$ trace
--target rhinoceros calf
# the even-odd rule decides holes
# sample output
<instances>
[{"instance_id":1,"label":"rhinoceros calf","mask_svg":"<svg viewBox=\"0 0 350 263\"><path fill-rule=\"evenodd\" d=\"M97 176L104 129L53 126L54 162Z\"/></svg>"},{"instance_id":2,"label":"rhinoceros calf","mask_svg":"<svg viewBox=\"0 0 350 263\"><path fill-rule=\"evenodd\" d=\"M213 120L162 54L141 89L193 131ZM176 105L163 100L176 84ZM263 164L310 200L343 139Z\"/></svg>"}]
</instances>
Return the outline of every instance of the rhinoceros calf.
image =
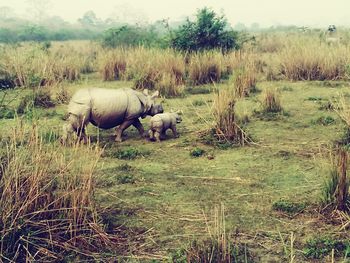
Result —
<instances>
[{"instance_id":1,"label":"rhinoceros calf","mask_svg":"<svg viewBox=\"0 0 350 263\"><path fill-rule=\"evenodd\" d=\"M161 104L155 104L155 98L159 96L159 92L157 91L150 95L146 89L142 92L136 91L129 88L115 89L89 88L79 90L74 94L68 106L68 112L69 116L67 122L63 127L62 143L66 142L69 134L76 132L80 138L86 142L87 138L85 132L86 125L90 122L94 125L103 129L107 129L118 126L116 129L116 136L115 141L119 142L122 141L122 132L131 125L135 126L143 137L144 129L138 117L144 118L148 115L154 116L155 114L164 112Z\"/></svg>"},{"instance_id":2,"label":"rhinoceros calf","mask_svg":"<svg viewBox=\"0 0 350 263\"><path fill-rule=\"evenodd\" d=\"M177 135L176 124L181 122L182 120L178 113L172 112L174 113L163 113L154 115L150 120L150 125L149 136L151 140L157 139L155 140L160 143L160 139L165 137L166 131L167 129L171 129L175 138Z\"/></svg>"}]
</instances>

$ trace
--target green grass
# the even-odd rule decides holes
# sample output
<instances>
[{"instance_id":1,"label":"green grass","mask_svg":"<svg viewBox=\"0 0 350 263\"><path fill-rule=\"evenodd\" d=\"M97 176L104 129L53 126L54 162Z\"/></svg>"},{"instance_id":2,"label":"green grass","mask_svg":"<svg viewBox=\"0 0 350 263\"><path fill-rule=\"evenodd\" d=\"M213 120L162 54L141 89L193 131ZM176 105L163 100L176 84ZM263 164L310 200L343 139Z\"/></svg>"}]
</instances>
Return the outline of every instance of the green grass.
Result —
<instances>
[{"instance_id":1,"label":"green grass","mask_svg":"<svg viewBox=\"0 0 350 263\"><path fill-rule=\"evenodd\" d=\"M317 237L307 240L306 245L306 246L303 251L306 257L308 258L317 259L321 259L328 255L334 250L334 254L337 256L340 256L346 259L350 252L350 241L338 240L335 239L330 237L323 236L321 237Z\"/></svg>"},{"instance_id":2,"label":"green grass","mask_svg":"<svg viewBox=\"0 0 350 263\"><path fill-rule=\"evenodd\" d=\"M237 104L237 112L247 112L251 117L245 128L254 139L254 144L246 147L219 147L204 143L198 132L209 128L212 118L210 111L212 96L210 86L192 88L184 98L165 99L163 103L165 111L181 108L183 122L178 126L179 138L164 141L160 144L152 143L140 137L137 130L133 127L126 129L127 139L121 143L114 143L113 129L104 131L89 125L87 131L93 142L106 147L103 156L98 164L98 189L95 196L101 206L116 207L116 215L107 217L108 226L123 226L136 231L124 233L130 238L137 233L144 233L138 242L143 244L131 254L161 255L166 258L177 248L186 247L192 239L205 242L209 235L206 226L206 220L213 208L220 203L225 203L225 225L227 233L240 244L247 244L253 262L279 262L284 259L283 244L278 235L289 237L291 231L295 233L297 249L295 262L305 262L305 255L301 252L306 245L306 240L318 233L330 233L337 228L322 221L318 215L311 211L299 214L294 217L286 216L282 213L272 212L272 204L277 200L290 200L286 203L280 203L277 210L299 212L299 207L288 208L290 204L301 204L306 201L313 205L317 205L321 195L323 181L328 175L322 164L326 164L330 161L320 151L327 150L327 146L344 134L343 126L333 111L326 114L336 121L331 125L321 126L312 122L323 116L325 112L319 110L318 100L304 98L321 98L326 101L347 87L339 86L335 89L317 82L260 82L258 88L275 87L288 87L281 94L284 109L290 114L269 121L253 115L253 110L259 108L258 95L253 94ZM54 139L61 134L62 118L65 113L65 105L56 105L54 114L42 115L37 123L45 136L46 143L55 143ZM130 87L132 82L102 82L93 75L86 75L80 81L67 84L67 90L71 93L83 87L90 86L113 88ZM0 133L4 135L15 121L10 119L0 119ZM194 158L189 153L194 149L200 149L216 158ZM141 120L146 130L149 126L149 118ZM52 112L47 109L38 109L39 112ZM178 258L183 255L177 250ZM207 102L207 106L201 102Z\"/></svg>"}]
</instances>

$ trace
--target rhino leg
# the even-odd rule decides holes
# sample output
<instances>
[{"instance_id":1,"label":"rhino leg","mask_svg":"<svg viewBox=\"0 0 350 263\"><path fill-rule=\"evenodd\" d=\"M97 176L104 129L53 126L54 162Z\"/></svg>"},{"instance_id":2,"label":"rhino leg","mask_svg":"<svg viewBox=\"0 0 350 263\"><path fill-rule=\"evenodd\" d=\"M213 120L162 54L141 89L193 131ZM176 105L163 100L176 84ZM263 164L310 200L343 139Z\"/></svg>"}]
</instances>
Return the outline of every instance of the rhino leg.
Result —
<instances>
[{"instance_id":1,"label":"rhino leg","mask_svg":"<svg viewBox=\"0 0 350 263\"><path fill-rule=\"evenodd\" d=\"M154 131L154 136L157 142L160 142L160 134L157 130L155 133Z\"/></svg>"},{"instance_id":2,"label":"rhino leg","mask_svg":"<svg viewBox=\"0 0 350 263\"><path fill-rule=\"evenodd\" d=\"M171 128L172 131L175 138L179 137L178 136L177 132L176 125L172 125Z\"/></svg>"},{"instance_id":3,"label":"rhino leg","mask_svg":"<svg viewBox=\"0 0 350 263\"><path fill-rule=\"evenodd\" d=\"M160 133L160 137L161 139L165 139L166 137L166 130L162 130Z\"/></svg>"},{"instance_id":4,"label":"rhino leg","mask_svg":"<svg viewBox=\"0 0 350 263\"><path fill-rule=\"evenodd\" d=\"M150 140L154 140L155 138L154 137L154 133L151 129L148 131L149 137Z\"/></svg>"},{"instance_id":5,"label":"rhino leg","mask_svg":"<svg viewBox=\"0 0 350 263\"><path fill-rule=\"evenodd\" d=\"M115 141L117 142L121 142L122 140L122 135L123 131L127 128L132 124L134 123L134 120L126 120L128 121L124 121L121 125L116 128L116 136Z\"/></svg>"},{"instance_id":6,"label":"rhino leg","mask_svg":"<svg viewBox=\"0 0 350 263\"><path fill-rule=\"evenodd\" d=\"M133 123L132 125L136 128L137 128L141 137L146 137L146 135L144 131L143 125L141 123L139 119L136 119Z\"/></svg>"}]
</instances>

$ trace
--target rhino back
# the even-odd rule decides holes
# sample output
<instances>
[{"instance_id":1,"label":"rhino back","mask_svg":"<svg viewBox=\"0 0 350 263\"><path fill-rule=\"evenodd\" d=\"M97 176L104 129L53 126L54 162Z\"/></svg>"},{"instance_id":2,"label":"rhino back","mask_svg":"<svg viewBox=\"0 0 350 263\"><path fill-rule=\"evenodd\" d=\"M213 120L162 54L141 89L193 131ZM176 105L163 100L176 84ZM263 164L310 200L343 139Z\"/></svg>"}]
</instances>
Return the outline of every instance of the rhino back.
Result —
<instances>
[{"instance_id":1,"label":"rhino back","mask_svg":"<svg viewBox=\"0 0 350 263\"><path fill-rule=\"evenodd\" d=\"M107 89L96 89L98 88L90 90L92 105L91 123L98 127L106 129L114 127L119 125L127 120L131 120L139 118L142 114L144 109L142 105L138 96L136 96L137 91L130 89L119 89L115 90Z\"/></svg>"},{"instance_id":2,"label":"rhino back","mask_svg":"<svg viewBox=\"0 0 350 263\"><path fill-rule=\"evenodd\" d=\"M155 115L159 117L160 118L161 118L163 124L163 128L166 129L170 128L171 125L174 124L174 119L171 113L161 113L163 114L159 114Z\"/></svg>"}]
</instances>

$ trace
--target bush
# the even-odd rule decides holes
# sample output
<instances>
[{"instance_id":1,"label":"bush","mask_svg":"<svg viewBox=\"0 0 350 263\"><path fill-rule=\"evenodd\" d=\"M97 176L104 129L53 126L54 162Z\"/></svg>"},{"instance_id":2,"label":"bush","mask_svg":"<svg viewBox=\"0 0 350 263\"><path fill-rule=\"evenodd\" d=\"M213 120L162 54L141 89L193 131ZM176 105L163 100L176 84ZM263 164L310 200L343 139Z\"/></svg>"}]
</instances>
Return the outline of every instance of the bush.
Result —
<instances>
[{"instance_id":1,"label":"bush","mask_svg":"<svg viewBox=\"0 0 350 263\"><path fill-rule=\"evenodd\" d=\"M336 240L332 238L328 237L318 237L310 239L309 239L306 244L306 248L303 249L304 255L308 258L319 259L323 258L329 254L330 254L334 248L335 256L339 256L345 252L349 253L350 244L349 241L346 241Z\"/></svg>"},{"instance_id":2,"label":"bush","mask_svg":"<svg viewBox=\"0 0 350 263\"><path fill-rule=\"evenodd\" d=\"M294 214L299 213L305 209L306 205L305 203L298 203L292 202L285 200L280 200L273 203L272 207L274 210L284 212L290 214Z\"/></svg>"},{"instance_id":3,"label":"bush","mask_svg":"<svg viewBox=\"0 0 350 263\"><path fill-rule=\"evenodd\" d=\"M173 32L170 42L172 47L176 49L189 51L193 51L217 48L223 50L236 49L240 48L237 42L238 37L238 33L232 30L228 30L228 25L224 16L218 16L212 9L204 8L197 12L196 17L196 21L193 22L188 19L185 24Z\"/></svg>"},{"instance_id":4,"label":"bush","mask_svg":"<svg viewBox=\"0 0 350 263\"><path fill-rule=\"evenodd\" d=\"M192 150L191 149L190 155L193 157L198 157L202 156L205 152L203 149L196 147L198 148L196 148Z\"/></svg>"},{"instance_id":5,"label":"bush","mask_svg":"<svg viewBox=\"0 0 350 263\"><path fill-rule=\"evenodd\" d=\"M127 25L121 27L108 29L102 36L102 45L105 47L131 46L141 46L139 45L148 46L153 46L158 43L160 39L157 33L152 30L153 29L143 27L139 27Z\"/></svg>"},{"instance_id":6,"label":"bush","mask_svg":"<svg viewBox=\"0 0 350 263\"><path fill-rule=\"evenodd\" d=\"M335 123L335 119L331 116L322 116L320 117L314 121L312 122L318 124L325 126L328 126L333 124Z\"/></svg>"},{"instance_id":7,"label":"bush","mask_svg":"<svg viewBox=\"0 0 350 263\"><path fill-rule=\"evenodd\" d=\"M110 157L127 160L132 160L142 156L145 156L151 154L147 151L138 149L134 147L126 147L128 148L121 149L117 149L115 152L112 150L107 151L106 155Z\"/></svg>"}]
</instances>

